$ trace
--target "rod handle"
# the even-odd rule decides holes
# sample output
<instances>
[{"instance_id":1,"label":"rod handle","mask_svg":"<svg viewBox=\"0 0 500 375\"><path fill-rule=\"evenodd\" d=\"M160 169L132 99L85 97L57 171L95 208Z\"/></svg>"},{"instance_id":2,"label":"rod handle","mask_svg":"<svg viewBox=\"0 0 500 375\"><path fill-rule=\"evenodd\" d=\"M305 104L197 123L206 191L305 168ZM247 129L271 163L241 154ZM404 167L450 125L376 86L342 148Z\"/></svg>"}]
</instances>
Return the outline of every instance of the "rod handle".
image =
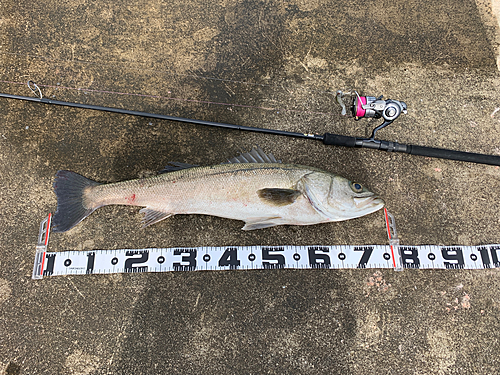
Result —
<instances>
[{"instance_id":1,"label":"rod handle","mask_svg":"<svg viewBox=\"0 0 500 375\"><path fill-rule=\"evenodd\" d=\"M371 148L391 152L398 152L427 157L469 162L489 165L500 166L500 156L496 155L490 155L443 149L423 146L402 144L396 142L359 138L329 133L325 133L323 137L323 143L326 145L331 145L349 147Z\"/></svg>"},{"instance_id":2,"label":"rod handle","mask_svg":"<svg viewBox=\"0 0 500 375\"><path fill-rule=\"evenodd\" d=\"M444 149L436 148L414 145L407 145L407 149L406 153L415 155L453 160L477 163L491 165L500 166L500 156L494 155L490 155L466 152Z\"/></svg>"},{"instance_id":3,"label":"rod handle","mask_svg":"<svg viewBox=\"0 0 500 375\"><path fill-rule=\"evenodd\" d=\"M329 133L325 133L323 137L323 143L326 145L332 145L348 147L356 147L356 144L357 138L355 137L341 135Z\"/></svg>"}]
</instances>

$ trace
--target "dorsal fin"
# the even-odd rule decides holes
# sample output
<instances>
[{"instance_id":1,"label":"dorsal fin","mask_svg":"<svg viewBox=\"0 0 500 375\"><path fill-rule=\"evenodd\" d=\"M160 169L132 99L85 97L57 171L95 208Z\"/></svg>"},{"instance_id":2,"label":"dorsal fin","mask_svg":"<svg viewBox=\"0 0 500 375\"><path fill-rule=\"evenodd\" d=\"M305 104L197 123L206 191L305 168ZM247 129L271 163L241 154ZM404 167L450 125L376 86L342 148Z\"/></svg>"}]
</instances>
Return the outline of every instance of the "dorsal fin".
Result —
<instances>
[{"instance_id":1,"label":"dorsal fin","mask_svg":"<svg viewBox=\"0 0 500 375\"><path fill-rule=\"evenodd\" d=\"M168 162L169 165L165 166L164 169L159 172L160 174L162 173L166 173L180 170L185 169L194 168L192 167L196 167L199 165L193 165L185 163L179 162Z\"/></svg>"},{"instance_id":2,"label":"dorsal fin","mask_svg":"<svg viewBox=\"0 0 500 375\"><path fill-rule=\"evenodd\" d=\"M281 163L281 160L277 160L271 153L267 154L258 146L253 148L250 152L242 153L238 156L228 160L229 161L223 164L235 163Z\"/></svg>"},{"instance_id":3,"label":"dorsal fin","mask_svg":"<svg viewBox=\"0 0 500 375\"><path fill-rule=\"evenodd\" d=\"M277 160L271 153L267 154L258 146L255 146L250 152L242 153L238 156L233 158L222 164L243 163L281 163L281 160ZM164 169L159 172L160 174L192 168L199 166L180 162L168 162L168 165L164 167Z\"/></svg>"}]
</instances>

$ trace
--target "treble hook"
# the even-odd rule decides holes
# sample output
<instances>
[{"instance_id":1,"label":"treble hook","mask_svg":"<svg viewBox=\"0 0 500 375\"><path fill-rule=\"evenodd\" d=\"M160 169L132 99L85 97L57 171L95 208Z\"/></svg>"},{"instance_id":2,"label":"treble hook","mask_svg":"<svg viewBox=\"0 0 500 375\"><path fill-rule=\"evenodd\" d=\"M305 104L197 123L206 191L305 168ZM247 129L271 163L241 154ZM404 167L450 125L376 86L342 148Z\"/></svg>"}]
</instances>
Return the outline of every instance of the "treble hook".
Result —
<instances>
[{"instance_id":1,"label":"treble hook","mask_svg":"<svg viewBox=\"0 0 500 375\"><path fill-rule=\"evenodd\" d=\"M35 96L39 96L41 100L43 97L41 90L38 85L34 82L30 80L28 80L27 84L29 89L30 89Z\"/></svg>"}]
</instances>

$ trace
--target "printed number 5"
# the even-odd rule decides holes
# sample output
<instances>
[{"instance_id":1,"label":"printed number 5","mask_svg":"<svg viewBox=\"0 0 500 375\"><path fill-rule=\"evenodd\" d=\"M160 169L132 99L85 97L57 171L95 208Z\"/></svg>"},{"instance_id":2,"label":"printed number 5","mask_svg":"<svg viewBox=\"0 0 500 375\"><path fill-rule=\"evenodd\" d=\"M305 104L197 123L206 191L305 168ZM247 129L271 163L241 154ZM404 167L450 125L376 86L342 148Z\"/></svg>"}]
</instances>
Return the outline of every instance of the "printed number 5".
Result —
<instances>
[{"instance_id":1,"label":"printed number 5","mask_svg":"<svg viewBox=\"0 0 500 375\"><path fill-rule=\"evenodd\" d=\"M285 257L281 254L270 254L270 252L274 252L285 251L283 250L285 249L281 248L264 247L263 249L262 247L262 257L263 261L262 263L264 268L283 268L285 264ZM274 263L270 263L269 261L274 261Z\"/></svg>"}]
</instances>

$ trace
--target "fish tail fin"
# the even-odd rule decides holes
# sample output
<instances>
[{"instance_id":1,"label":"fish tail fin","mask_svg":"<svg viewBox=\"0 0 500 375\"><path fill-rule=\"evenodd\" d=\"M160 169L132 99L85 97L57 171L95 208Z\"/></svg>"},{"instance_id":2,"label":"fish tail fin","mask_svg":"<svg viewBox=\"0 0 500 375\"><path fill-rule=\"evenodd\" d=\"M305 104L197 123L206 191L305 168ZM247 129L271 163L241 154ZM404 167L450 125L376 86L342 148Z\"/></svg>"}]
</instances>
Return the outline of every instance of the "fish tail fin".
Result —
<instances>
[{"instance_id":1,"label":"fish tail fin","mask_svg":"<svg viewBox=\"0 0 500 375\"><path fill-rule=\"evenodd\" d=\"M69 230L93 212L97 207L86 208L84 201L84 195L86 190L100 184L71 171L59 170L56 174L55 180L53 184L54 191L57 197L57 209L52 221L52 232L64 232Z\"/></svg>"}]
</instances>

